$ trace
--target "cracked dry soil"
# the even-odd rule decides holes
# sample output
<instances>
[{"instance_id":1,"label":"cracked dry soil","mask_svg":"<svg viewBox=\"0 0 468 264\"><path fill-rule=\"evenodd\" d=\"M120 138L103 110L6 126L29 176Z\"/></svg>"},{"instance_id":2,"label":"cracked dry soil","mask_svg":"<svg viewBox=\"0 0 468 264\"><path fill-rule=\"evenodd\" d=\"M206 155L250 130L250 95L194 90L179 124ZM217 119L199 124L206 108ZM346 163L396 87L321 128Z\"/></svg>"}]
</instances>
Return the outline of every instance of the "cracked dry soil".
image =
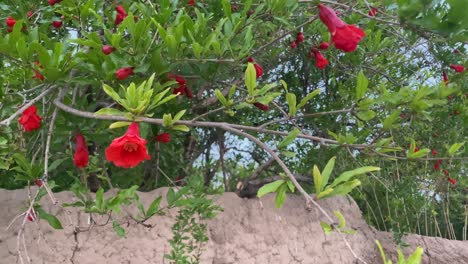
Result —
<instances>
[{"instance_id":1,"label":"cracked dry soil","mask_svg":"<svg viewBox=\"0 0 468 264\"><path fill-rule=\"evenodd\" d=\"M281 209L276 209L274 203L274 195L268 195L261 199L243 199L232 193L226 193L213 199L225 209L215 219L208 221L208 235L210 239L204 248L200 263L227 264L233 263L252 264L286 264L291 263L314 264L326 264L357 263L338 234L325 235L320 226L320 221L325 220L317 209L306 210L303 198L299 196L289 195ZM147 222L152 228L135 224L124 212L116 216L126 231L126 238L119 238L114 231L111 223L103 226L95 226L87 232L74 232L73 225L87 227L87 215L74 209L67 213L50 204L45 196L43 204L44 209L58 216L64 226L64 230L53 230L46 222L27 223L25 237L28 253L32 263L56 264L93 264L97 263L126 264L170 263L162 257L171 251L167 241L171 238L171 227L177 212L173 209L163 216L155 216ZM392 234L375 230L367 225L354 201L344 196L319 202L329 214L333 216L333 210L338 210L345 216L348 226L358 231L355 235L345 235L355 252L369 264L382 263L374 240L378 238L389 256L395 261L396 247L392 240ZM11 220L25 208L26 190L0 190L0 207L2 211L0 218L0 264L17 263L16 236L19 225L19 220L8 231L4 230ZM420 244L424 249L423 263L440 264L468 263L468 241L453 241L439 238L410 235L404 238L410 246L403 250L405 254L410 254ZM146 209L154 198L167 192L167 188L162 188L146 193L138 193ZM73 202L73 195L69 192L56 193L56 198L61 202ZM97 218L98 223L105 223L107 218ZM135 209L128 208L129 212L136 214Z\"/></svg>"}]
</instances>

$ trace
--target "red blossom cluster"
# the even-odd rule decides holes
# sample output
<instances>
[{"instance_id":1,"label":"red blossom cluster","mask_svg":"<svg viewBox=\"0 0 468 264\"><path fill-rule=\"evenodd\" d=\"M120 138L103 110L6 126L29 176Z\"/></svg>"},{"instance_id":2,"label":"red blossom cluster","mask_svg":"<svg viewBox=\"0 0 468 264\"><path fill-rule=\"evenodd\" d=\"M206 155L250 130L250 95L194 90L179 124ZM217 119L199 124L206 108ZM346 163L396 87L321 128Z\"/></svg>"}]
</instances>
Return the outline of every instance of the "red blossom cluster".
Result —
<instances>
[{"instance_id":1,"label":"red blossom cluster","mask_svg":"<svg viewBox=\"0 0 468 264\"><path fill-rule=\"evenodd\" d=\"M188 97L186 98L192 99L194 95L193 94L190 88L186 86L186 79L179 75L175 75L171 73L169 73L168 76L169 79L174 80L178 83L178 88L177 88L173 90L173 94L185 95Z\"/></svg>"},{"instance_id":2,"label":"red blossom cluster","mask_svg":"<svg viewBox=\"0 0 468 264\"><path fill-rule=\"evenodd\" d=\"M296 39L295 40L291 42L290 47L293 49L295 49L297 46L298 45L303 42L305 38L303 34L303 32L298 32L296 36Z\"/></svg>"},{"instance_id":3,"label":"red blossom cluster","mask_svg":"<svg viewBox=\"0 0 468 264\"><path fill-rule=\"evenodd\" d=\"M120 24L127 16L127 13L123 6L119 5L116 8L117 13L116 18L115 17L114 23L116 26Z\"/></svg>"},{"instance_id":4,"label":"red blossom cluster","mask_svg":"<svg viewBox=\"0 0 468 264\"><path fill-rule=\"evenodd\" d=\"M39 128L40 128L41 121L41 117L37 115L37 106L33 105L29 107L24 111L19 119L19 122L22 126L25 132L28 132L33 131Z\"/></svg>"}]
</instances>

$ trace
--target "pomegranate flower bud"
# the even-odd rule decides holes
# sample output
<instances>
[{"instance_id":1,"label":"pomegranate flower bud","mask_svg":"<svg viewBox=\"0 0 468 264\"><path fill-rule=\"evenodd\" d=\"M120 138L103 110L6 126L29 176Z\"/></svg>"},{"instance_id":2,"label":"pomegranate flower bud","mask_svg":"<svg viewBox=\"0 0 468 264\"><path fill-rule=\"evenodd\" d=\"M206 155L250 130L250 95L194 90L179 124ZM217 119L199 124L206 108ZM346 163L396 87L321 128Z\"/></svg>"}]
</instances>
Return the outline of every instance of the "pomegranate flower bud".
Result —
<instances>
[{"instance_id":1,"label":"pomegranate flower bud","mask_svg":"<svg viewBox=\"0 0 468 264\"><path fill-rule=\"evenodd\" d=\"M454 179L450 177L447 178L447 179L452 185L456 185L457 181Z\"/></svg>"},{"instance_id":2,"label":"pomegranate flower bud","mask_svg":"<svg viewBox=\"0 0 468 264\"><path fill-rule=\"evenodd\" d=\"M325 50L329 48L330 44L327 42L322 41L319 46L318 48L322 50Z\"/></svg>"},{"instance_id":3,"label":"pomegranate flower bud","mask_svg":"<svg viewBox=\"0 0 468 264\"><path fill-rule=\"evenodd\" d=\"M450 67L451 68L455 70L456 72L461 73L465 70L464 66L461 65L451 64Z\"/></svg>"},{"instance_id":4,"label":"pomegranate flower bud","mask_svg":"<svg viewBox=\"0 0 468 264\"><path fill-rule=\"evenodd\" d=\"M53 21L52 24L53 27L57 29L61 28L63 23L62 21Z\"/></svg>"},{"instance_id":5,"label":"pomegranate flower bud","mask_svg":"<svg viewBox=\"0 0 468 264\"><path fill-rule=\"evenodd\" d=\"M378 9L373 7L372 7L368 14L370 16L374 17L378 11Z\"/></svg>"},{"instance_id":6,"label":"pomegranate flower bud","mask_svg":"<svg viewBox=\"0 0 468 264\"><path fill-rule=\"evenodd\" d=\"M126 11L122 5L118 5L116 8L117 13L122 15L127 16L127 12Z\"/></svg>"},{"instance_id":7,"label":"pomegranate flower bud","mask_svg":"<svg viewBox=\"0 0 468 264\"><path fill-rule=\"evenodd\" d=\"M121 68L116 71L115 73L118 80L124 80L129 77L129 76L133 74L133 67L124 67L126 68Z\"/></svg>"},{"instance_id":8,"label":"pomegranate flower bud","mask_svg":"<svg viewBox=\"0 0 468 264\"><path fill-rule=\"evenodd\" d=\"M106 55L108 55L114 51L114 48L112 46L108 45L104 45L102 48L102 52Z\"/></svg>"},{"instance_id":9,"label":"pomegranate flower bud","mask_svg":"<svg viewBox=\"0 0 468 264\"><path fill-rule=\"evenodd\" d=\"M313 50L313 51L315 59L315 66L320 69L324 69L329 63L327 59L316 49Z\"/></svg>"},{"instance_id":10,"label":"pomegranate flower bud","mask_svg":"<svg viewBox=\"0 0 468 264\"><path fill-rule=\"evenodd\" d=\"M156 135L155 139L157 142L166 143L170 142L171 139L170 134L166 133L161 133L163 134Z\"/></svg>"},{"instance_id":11,"label":"pomegranate flower bud","mask_svg":"<svg viewBox=\"0 0 468 264\"><path fill-rule=\"evenodd\" d=\"M269 106L258 102L254 103L254 106L261 110L266 112L269 111Z\"/></svg>"},{"instance_id":12,"label":"pomegranate flower bud","mask_svg":"<svg viewBox=\"0 0 468 264\"><path fill-rule=\"evenodd\" d=\"M449 79L447 74L444 70L442 76L443 76L443 80L446 86L449 84Z\"/></svg>"},{"instance_id":13,"label":"pomegranate flower bud","mask_svg":"<svg viewBox=\"0 0 468 264\"><path fill-rule=\"evenodd\" d=\"M297 46L297 41L292 41L290 45L291 50L292 49L295 49Z\"/></svg>"},{"instance_id":14,"label":"pomegranate flower bud","mask_svg":"<svg viewBox=\"0 0 468 264\"><path fill-rule=\"evenodd\" d=\"M298 32L296 37L296 41L298 44L304 41L304 36L302 32Z\"/></svg>"}]
</instances>

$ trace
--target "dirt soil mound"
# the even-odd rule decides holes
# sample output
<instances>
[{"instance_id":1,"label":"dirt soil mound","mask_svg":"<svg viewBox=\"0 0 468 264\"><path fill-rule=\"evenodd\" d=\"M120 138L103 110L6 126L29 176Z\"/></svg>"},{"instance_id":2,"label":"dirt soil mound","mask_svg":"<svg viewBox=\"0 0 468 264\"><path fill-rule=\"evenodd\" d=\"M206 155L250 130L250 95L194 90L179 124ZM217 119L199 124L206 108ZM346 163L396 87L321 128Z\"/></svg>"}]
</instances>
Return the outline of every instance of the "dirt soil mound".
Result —
<instances>
[{"instance_id":1,"label":"dirt soil mound","mask_svg":"<svg viewBox=\"0 0 468 264\"><path fill-rule=\"evenodd\" d=\"M208 222L208 235L210 239L204 248L201 263L226 264L230 263L255 264L263 263L274 264L301 263L306 264L313 263L326 264L357 263L339 234L325 235L320 225L324 218L317 209L306 210L304 200L301 196L289 195L281 209L274 208L274 195L268 195L261 199L243 199L231 192L213 198L225 209L216 218ZM127 233L125 238L118 237L110 224L102 226L94 226L88 231L74 235L73 226L87 227L87 214L74 210L67 213L50 204L46 198L43 207L51 213L57 214L63 225L64 230L54 230L41 220L39 224L27 222L25 237L27 251L32 263L61 264L75 263L80 264L102 263L121 264L170 263L162 257L171 251L168 241L171 237L171 227L177 212L172 210L164 216L155 216L147 222L152 228L136 224L124 212L117 216ZM349 198L342 197L319 201L329 214L333 216L333 210L339 210L346 218L348 227L356 229L358 233L345 236L356 254L369 264L382 263L374 240L379 240L387 253L395 262L396 248L390 233L377 231L366 224L356 203ZM17 240L18 220L7 232L5 229L13 218L20 212L24 211L27 194L25 190L6 191L0 189L0 207L2 211L0 218L0 264L18 263ZM407 255L417 246L422 246L425 252L422 263L468 263L468 242L454 241L439 238L410 235L404 238L410 246L402 251ZM153 199L161 194L165 198L166 187L147 193L139 193L146 209ZM63 192L56 195L60 202L74 202L71 192ZM98 223L105 223L108 218L99 218Z\"/></svg>"}]
</instances>

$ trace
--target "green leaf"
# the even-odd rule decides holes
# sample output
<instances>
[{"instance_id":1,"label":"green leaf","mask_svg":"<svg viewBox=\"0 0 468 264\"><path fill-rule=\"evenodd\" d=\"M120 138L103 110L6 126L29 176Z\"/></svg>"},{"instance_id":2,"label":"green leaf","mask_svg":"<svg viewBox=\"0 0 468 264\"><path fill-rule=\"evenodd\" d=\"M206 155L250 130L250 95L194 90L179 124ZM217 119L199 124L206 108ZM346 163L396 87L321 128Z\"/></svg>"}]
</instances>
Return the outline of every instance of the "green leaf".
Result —
<instances>
[{"instance_id":1,"label":"green leaf","mask_svg":"<svg viewBox=\"0 0 468 264\"><path fill-rule=\"evenodd\" d=\"M413 254L407 259L406 264L420 264L421 262L422 255L424 252L423 248L419 247L417 247Z\"/></svg>"},{"instance_id":2,"label":"green leaf","mask_svg":"<svg viewBox=\"0 0 468 264\"><path fill-rule=\"evenodd\" d=\"M164 114L163 117L163 126L167 128L171 128L173 124L172 117L172 115L170 114Z\"/></svg>"},{"instance_id":3,"label":"green leaf","mask_svg":"<svg viewBox=\"0 0 468 264\"><path fill-rule=\"evenodd\" d=\"M346 225L346 221L344 217L341 213L341 212L335 210L334 212L335 216L339 219L339 223L338 227L340 228L344 228Z\"/></svg>"},{"instance_id":4,"label":"green leaf","mask_svg":"<svg viewBox=\"0 0 468 264\"><path fill-rule=\"evenodd\" d=\"M188 126L184 125L175 125L171 128L174 130L176 130L184 132L189 132L190 130L190 128Z\"/></svg>"},{"instance_id":5,"label":"green leaf","mask_svg":"<svg viewBox=\"0 0 468 264\"><path fill-rule=\"evenodd\" d=\"M281 185L285 183L285 182L286 181L281 179L267 184L263 186L259 189L257 193L257 197L261 198L263 196L268 193L276 192Z\"/></svg>"},{"instance_id":6,"label":"green leaf","mask_svg":"<svg viewBox=\"0 0 468 264\"><path fill-rule=\"evenodd\" d=\"M35 209L38 214L40 219L46 220L49 224L49 225L55 229L63 229L63 228L60 222L56 216L47 213L40 207L35 208Z\"/></svg>"},{"instance_id":7,"label":"green leaf","mask_svg":"<svg viewBox=\"0 0 468 264\"><path fill-rule=\"evenodd\" d=\"M426 156L429 152L430 154L431 150L427 148L423 148L425 149L420 149L419 151L410 153L409 151L408 153L408 157L411 158L420 158Z\"/></svg>"},{"instance_id":8,"label":"green leaf","mask_svg":"<svg viewBox=\"0 0 468 264\"><path fill-rule=\"evenodd\" d=\"M96 195L95 204L98 209L101 210L103 209L104 200L103 196L104 190L101 186L96 193Z\"/></svg>"},{"instance_id":9,"label":"green leaf","mask_svg":"<svg viewBox=\"0 0 468 264\"><path fill-rule=\"evenodd\" d=\"M255 68L253 64L249 62L247 66L247 68L245 72L245 84L247 88L248 92L250 96L254 96L254 91L256 87L256 72Z\"/></svg>"},{"instance_id":10,"label":"green leaf","mask_svg":"<svg viewBox=\"0 0 468 264\"><path fill-rule=\"evenodd\" d=\"M364 74L362 70L361 70L358 75L357 79L356 94L356 99L358 99L362 98L365 94L367 90L368 86L368 80Z\"/></svg>"},{"instance_id":11,"label":"green leaf","mask_svg":"<svg viewBox=\"0 0 468 264\"><path fill-rule=\"evenodd\" d=\"M95 111L95 115L114 115L123 116L125 113L117 109L111 108L102 108L96 112Z\"/></svg>"},{"instance_id":12,"label":"green leaf","mask_svg":"<svg viewBox=\"0 0 468 264\"><path fill-rule=\"evenodd\" d=\"M296 95L293 93L287 93L286 96L287 104L288 102L289 113L288 113L290 117L295 116L296 112L297 114L296 101Z\"/></svg>"},{"instance_id":13,"label":"green leaf","mask_svg":"<svg viewBox=\"0 0 468 264\"><path fill-rule=\"evenodd\" d=\"M299 129L295 128L280 142L280 143L277 148L280 149L287 147L290 144L294 141L301 132Z\"/></svg>"},{"instance_id":14,"label":"green leaf","mask_svg":"<svg viewBox=\"0 0 468 264\"><path fill-rule=\"evenodd\" d=\"M449 155L452 156L465 144L463 143L454 143L448 150Z\"/></svg>"},{"instance_id":15,"label":"green leaf","mask_svg":"<svg viewBox=\"0 0 468 264\"><path fill-rule=\"evenodd\" d=\"M152 216L157 212L158 212L160 204L162 200L162 196L160 196L153 200L153 201L150 205L147 211L146 212L146 217L150 217Z\"/></svg>"},{"instance_id":16,"label":"green leaf","mask_svg":"<svg viewBox=\"0 0 468 264\"><path fill-rule=\"evenodd\" d=\"M113 220L113 221L112 225L114 230L119 237L125 237L125 230L121 227L120 223L116 220Z\"/></svg>"},{"instance_id":17,"label":"green leaf","mask_svg":"<svg viewBox=\"0 0 468 264\"><path fill-rule=\"evenodd\" d=\"M316 165L314 165L313 170L313 175L314 183L317 196L320 193L323 188L322 183L323 179L319 169Z\"/></svg>"},{"instance_id":18,"label":"green leaf","mask_svg":"<svg viewBox=\"0 0 468 264\"><path fill-rule=\"evenodd\" d=\"M113 129L123 127L128 126L132 123L130 122L122 121L118 121L113 123L109 126L109 129Z\"/></svg>"},{"instance_id":19,"label":"green leaf","mask_svg":"<svg viewBox=\"0 0 468 264\"><path fill-rule=\"evenodd\" d=\"M316 195L317 200L321 199L328 196L329 194L333 192L334 189L332 188L326 187L325 190L324 190L317 194Z\"/></svg>"},{"instance_id":20,"label":"green leaf","mask_svg":"<svg viewBox=\"0 0 468 264\"><path fill-rule=\"evenodd\" d=\"M322 174L322 185L320 189L320 191L322 191L324 187L328 184L328 181L330 177L332 171L333 171L335 163L336 157L332 157L328 162L321 174Z\"/></svg>"},{"instance_id":21,"label":"green leaf","mask_svg":"<svg viewBox=\"0 0 468 264\"><path fill-rule=\"evenodd\" d=\"M355 179L354 180L345 182L333 188L333 191L326 196L330 197L340 195L346 195L350 192L356 187L362 184L361 183L359 180Z\"/></svg>"},{"instance_id":22,"label":"green leaf","mask_svg":"<svg viewBox=\"0 0 468 264\"><path fill-rule=\"evenodd\" d=\"M224 97L222 93L219 89L215 89L215 95L219 101L220 101L223 106L227 107L228 105L226 98Z\"/></svg>"},{"instance_id":23,"label":"green leaf","mask_svg":"<svg viewBox=\"0 0 468 264\"><path fill-rule=\"evenodd\" d=\"M331 233L332 229L332 227L327 223L322 221L321 223L320 221L320 226L321 226L325 234L328 235Z\"/></svg>"},{"instance_id":24,"label":"green leaf","mask_svg":"<svg viewBox=\"0 0 468 264\"><path fill-rule=\"evenodd\" d=\"M280 208L284 202L286 197L286 192L287 188L288 188L286 184L282 184L277 190L277 193L275 197L275 203L277 208Z\"/></svg>"},{"instance_id":25,"label":"green leaf","mask_svg":"<svg viewBox=\"0 0 468 264\"><path fill-rule=\"evenodd\" d=\"M320 89L317 89L311 92L312 93L307 94L307 96L303 98L297 106L297 109L300 109L306 105L308 101L309 101L313 98L320 93Z\"/></svg>"},{"instance_id":26,"label":"green leaf","mask_svg":"<svg viewBox=\"0 0 468 264\"><path fill-rule=\"evenodd\" d=\"M119 103L123 102L122 101L122 99L115 90L111 87L105 84L103 84L103 89L107 95L108 94L113 100Z\"/></svg>"},{"instance_id":27,"label":"green leaf","mask_svg":"<svg viewBox=\"0 0 468 264\"><path fill-rule=\"evenodd\" d=\"M59 166L66 160L69 158L63 158L61 159L54 160L49 166L48 169L49 172L54 170Z\"/></svg>"},{"instance_id":28,"label":"green leaf","mask_svg":"<svg viewBox=\"0 0 468 264\"><path fill-rule=\"evenodd\" d=\"M295 191L295 186L291 180L287 180L287 184L289 188L290 191L293 192Z\"/></svg>"},{"instance_id":29,"label":"green leaf","mask_svg":"<svg viewBox=\"0 0 468 264\"><path fill-rule=\"evenodd\" d=\"M372 119L376 116L376 113L374 111L370 110L366 110L364 111L360 111L356 113L357 117L361 120L364 121L368 121Z\"/></svg>"},{"instance_id":30,"label":"green leaf","mask_svg":"<svg viewBox=\"0 0 468 264\"><path fill-rule=\"evenodd\" d=\"M180 120L184 114L185 114L186 110L182 110L180 111L174 116L173 121L174 122L176 122Z\"/></svg>"},{"instance_id":31,"label":"green leaf","mask_svg":"<svg viewBox=\"0 0 468 264\"><path fill-rule=\"evenodd\" d=\"M168 193L167 191L166 199L169 206L171 206L175 203L176 199L176 195L173 189L174 188L169 188Z\"/></svg>"},{"instance_id":32,"label":"green leaf","mask_svg":"<svg viewBox=\"0 0 468 264\"><path fill-rule=\"evenodd\" d=\"M395 111L383 121L383 129L385 130L389 130L391 129L393 124L399 117L401 113L401 109L400 111L399 109Z\"/></svg>"},{"instance_id":33,"label":"green leaf","mask_svg":"<svg viewBox=\"0 0 468 264\"><path fill-rule=\"evenodd\" d=\"M351 179L352 177L369 172L378 171L381 169L379 167L369 166L365 166L353 170L344 172L337 177L330 186L330 187L334 187L341 183L345 182Z\"/></svg>"}]
</instances>

